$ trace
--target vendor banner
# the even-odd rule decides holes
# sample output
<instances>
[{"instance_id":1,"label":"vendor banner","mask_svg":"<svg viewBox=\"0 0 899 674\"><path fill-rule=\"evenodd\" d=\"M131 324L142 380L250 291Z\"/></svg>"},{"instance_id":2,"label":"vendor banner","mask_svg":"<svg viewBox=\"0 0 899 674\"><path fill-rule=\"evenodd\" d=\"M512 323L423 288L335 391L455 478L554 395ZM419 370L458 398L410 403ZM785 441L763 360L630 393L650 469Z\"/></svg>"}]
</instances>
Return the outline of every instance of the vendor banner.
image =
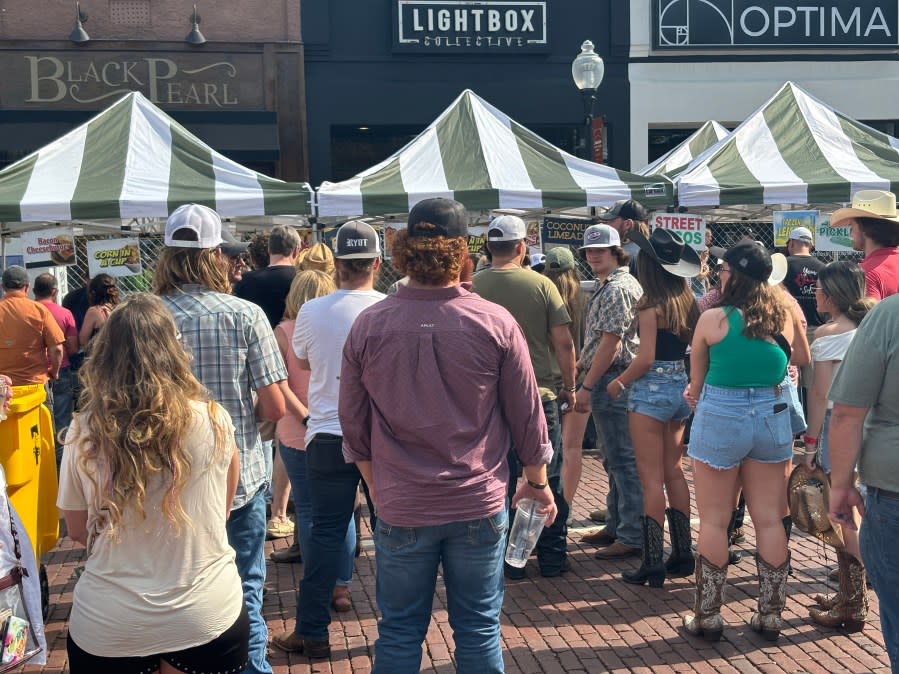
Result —
<instances>
[{"instance_id":1,"label":"vendor banner","mask_svg":"<svg viewBox=\"0 0 899 674\"><path fill-rule=\"evenodd\" d=\"M816 228L816 222L820 211L814 210L806 211L773 211L773 221L774 247L786 247L790 232L799 227L804 227L814 232Z\"/></svg>"},{"instance_id":2,"label":"vendor banner","mask_svg":"<svg viewBox=\"0 0 899 674\"><path fill-rule=\"evenodd\" d=\"M468 249L469 253L480 254L485 250L487 226L468 227Z\"/></svg>"},{"instance_id":3,"label":"vendor banner","mask_svg":"<svg viewBox=\"0 0 899 674\"><path fill-rule=\"evenodd\" d=\"M831 214L819 214L814 231L814 241L815 249L819 251L842 252L853 252L851 233L851 229L848 224L838 227L831 226Z\"/></svg>"},{"instance_id":4,"label":"vendor banner","mask_svg":"<svg viewBox=\"0 0 899 674\"><path fill-rule=\"evenodd\" d=\"M125 277L141 274L143 270L140 251L139 240L134 238L125 238L121 239L106 239L87 241L86 248L88 260L88 272L91 278L95 277L97 274L104 273L114 277Z\"/></svg>"},{"instance_id":5,"label":"vendor banner","mask_svg":"<svg viewBox=\"0 0 899 674\"><path fill-rule=\"evenodd\" d=\"M705 242L706 222L704 216L686 213L653 212L650 218L650 225L652 230L659 229L665 229L677 233L685 244L698 251L706 249Z\"/></svg>"},{"instance_id":6,"label":"vendor banner","mask_svg":"<svg viewBox=\"0 0 899 674\"><path fill-rule=\"evenodd\" d=\"M576 247L582 246L584 233L587 227L595 222L590 219L561 216L544 216L541 231L541 238L545 249L557 245L570 245Z\"/></svg>"},{"instance_id":7,"label":"vendor banner","mask_svg":"<svg viewBox=\"0 0 899 674\"><path fill-rule=\"evenodd\" d=\"M24 263L26 268L43 268L55 266L66 266L75 265L76 257L73 228L56 228L37 231L23 232L21 236Z\"/></svg>"}]
</instances>

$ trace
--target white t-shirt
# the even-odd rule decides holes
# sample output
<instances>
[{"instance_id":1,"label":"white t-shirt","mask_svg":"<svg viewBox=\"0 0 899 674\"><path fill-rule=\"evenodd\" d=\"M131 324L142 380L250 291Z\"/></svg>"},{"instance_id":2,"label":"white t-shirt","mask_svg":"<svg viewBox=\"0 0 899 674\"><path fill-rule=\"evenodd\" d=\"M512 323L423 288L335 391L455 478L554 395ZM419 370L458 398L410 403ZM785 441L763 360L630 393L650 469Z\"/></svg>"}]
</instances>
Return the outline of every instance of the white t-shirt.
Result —
<instances>
[{"instance_id":1,"label":"white t-shirt","mask_svg":"<svg viewBox=\"0 0 899 674\"><path fill-rule=\"evenodd\" d=\"M815 339L811 345L812 361L833 361L831 382L829 383L828 388L832 383L838 372L847 351L857 331L855 328L842 333L833 335L826 335ZM833 401L827 400L827 409L833 409Z\"/></svg>"},{"instance_id":2,"label":"white t-shirt","mask_svg":"<svg viewBox=\"0 0 899 674\"><path fill-rule=\"evenodd\" d=\"M308 398L309 418L305 439L307 448L312 438L319 433L342 435L338 417L339 383L343 348L350 330L356 318L363 310L384 298L384 294L371 290L339 290L332 294L311 300L302 305L296 321L292 342L292 346L297 357L302 360L308 360L311 368Z\"/></svg>"},{"instance_id":3,"label":"white t-shirt","mask_svg":"<svg viewBox=\"0 0 899 674\"><path fill-rule=\"evenodd\" d=\"M195 417L183 441L191 456L191 474L180 495L181 504L190 520L178 534L162 512L163 484L150 482L145 500L146 520L127 509L116 542L102 529L96 537L84 571L75 586L69 628L73 640L86 652L103 657L144 656L186 649L209 643L231 627L238 617L243 605L242 587L235 562L235 553L227 542L226 519L227 472L232 454L231 449L220 453L220 458L211 463L214 439L208 403L193 402ZM88 510L89 521L93 515L95 487L81 460L86 440L65 444L57 504L62 510ZM233 425L225 409L213 403L217 422L225 429L227 437L233 437ZM66 438L75 439L80 418L76 416ZM87 467L93 476L96 467L92 462ZM94 475L100 485L103 477Z\"/></svg>"}]
</instances>

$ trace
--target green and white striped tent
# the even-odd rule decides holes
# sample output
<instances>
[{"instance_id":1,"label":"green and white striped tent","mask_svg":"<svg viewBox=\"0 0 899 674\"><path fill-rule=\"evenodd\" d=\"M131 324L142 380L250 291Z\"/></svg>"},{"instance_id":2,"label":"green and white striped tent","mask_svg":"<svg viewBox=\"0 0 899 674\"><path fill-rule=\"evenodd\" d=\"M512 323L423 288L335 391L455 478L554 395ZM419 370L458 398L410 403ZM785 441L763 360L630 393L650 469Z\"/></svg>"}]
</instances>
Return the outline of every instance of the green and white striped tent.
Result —
<instances>
[{"instance_id":1,"label":"green and white striped tent","mask_svg":"<svg viewBox=\"0 0 899 674\"><path fill-rule=\"evenodd\" d=\"M133 91L81 126L0 172L0 222L26 222L165 217L181 204L188 202L206 204L225 217L310 214L312 191L307 184L289 183L264 176L222 156L194 136L139 93Z\"/></svg>"},{"instance_id":2,"label":"green and white striped tent","mask_svg":"<svg viewBox=\"0 0 899 674\"><path fill-rule=\"evenodd\" d=\"M776 94L725 138L698 157L676 179L678 204L683 207L750 205L817 205L847 203L856 191L864 189L883 189L895 191L899 184L899 140L852 119L812 96L792 82L786 82Z\"/></svg>"},{"instance_id":3,"label":"green and white striped tent","mask_svg":"<svg viewBox=\"0 0 899 674\"><path fill-rule=\"evenodd\" d=\"M681 143L654 161L638 171L638 175L662 174L673 177L690 164L695 158L727 136L730 132L717 121L711 120L706 122L698 129Z\"/></svg>"},{"instance_id":4,"label":"green and white striped tent","mask_svg":"<svg viewBox=\"0 0 899 674\"><path fill-rule=\"evenodd\" d=\"M609 205L621 198L635 198L651 207L671 204L672 200L672 183L662 176L639 176L575 157L562 151L504 114L469 90L465 90L441 115L416 138L386 160L348 180L337 183L324 182L317 191L318 214L322 217L397 214L407 213L420 200L431 197L448 197L460 201L470 210L568 208Z\"/></svg>"}]
</instances>

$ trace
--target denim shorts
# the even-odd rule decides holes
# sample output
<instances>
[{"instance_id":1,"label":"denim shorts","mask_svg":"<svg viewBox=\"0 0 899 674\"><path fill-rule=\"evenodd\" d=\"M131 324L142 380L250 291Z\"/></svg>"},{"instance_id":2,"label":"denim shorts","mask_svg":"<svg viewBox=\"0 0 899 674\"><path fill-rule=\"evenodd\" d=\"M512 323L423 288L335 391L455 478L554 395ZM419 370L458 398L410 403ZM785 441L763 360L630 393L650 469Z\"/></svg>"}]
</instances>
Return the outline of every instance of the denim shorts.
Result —
<instances>
[{"instance_id":1,"label":"denim shorts","mask_svg":"<svg viewBox=\"0 0 899 674\"><path fill-rule=\"evenodd\" d=\"M829 475L831 471L831 467L829 455L829 429L832 410L827 408L823 421L822 426L819 436L819 444L818 461L825 473Z\"/></svg>"},{"instance_id":2,"label":"denim shorts","mask_svg":"<svg viewBox=\"0 0 899 674\"><path fill-rule=\"evenodd\" d=\"M748 459L763 463L778 463L791 460L792 454L792 434L789 402L783 394L780 386L760 388L730 388L705 384L693 421L688 452L689 456L716 469L726 470L737 467L743 460ZM784 406L776 412L775 406Z\"/></svg>"},{"instance_id":3,"label":"denim shorts","mask_svg":"<svg viewBox=\"0 0 899 674\"><path fill-rule=\"evenodd\" d=\"M657 361L653 362L650 371L633 383L629 393L627 407L628 411L638 413L663 422L686 419L690 415L691 411L683 396L688 381L683 361Z\"/></svg>"}]
</instances>

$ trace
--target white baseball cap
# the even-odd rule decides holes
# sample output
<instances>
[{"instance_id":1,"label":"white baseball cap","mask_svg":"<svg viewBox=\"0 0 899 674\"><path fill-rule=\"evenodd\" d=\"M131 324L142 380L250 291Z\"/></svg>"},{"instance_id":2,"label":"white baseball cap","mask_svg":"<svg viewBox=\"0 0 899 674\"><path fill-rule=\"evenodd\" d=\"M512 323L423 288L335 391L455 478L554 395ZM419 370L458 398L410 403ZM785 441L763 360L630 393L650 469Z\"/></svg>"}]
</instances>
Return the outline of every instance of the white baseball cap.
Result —
<instances>
[{"instance_id":1,"label":"white baseball cap","mask_svg":"<svg viewBox=\"0 0 899 674\"><path fill-rule=\"evenodd\" d=\"M813 234L807 227L795 227L790 233L788 237L789 240L796 240L811 244L813 243Z\"/></svg>"},{"instance_id":2,"label":"white baseball cap","mask_svg":"<svg viewBox=\"0 0 899 674\"><path fill-rule=\"evenodd\" d=\"M203 205L192 203L180 206L167 218L165 230L164 244L169 247L208 249L216 248L224 243L233 244L239 243L228 230L223 228L220 216L212 209ZM175 237L178 233L186 234L189 238Z\"/></svg>"},{"instance_id":3,"label":"white baseball cap","mask_svg":"<svg viewBox=\"0 0 899 674\"><path fill-rule=\"evenodd\" d=\"M620 235L617 230L608 225L600 224L589 226L585 231L584 236L584 244L578 250L583 250L591 248L607 248L621 245Z\"/></svg>"},{"instance_id":4,"label":"white baseball cap","mask_svg":"<svg viewBox=\"0 0 899 674\"><path fill-rule=\"evenodd\" d=\"M513 241L522 240L527 237L527 228L525 223L520 217L512 215L503 215L492 220L488 228L487 241Z\"/></svg>"}]
</instances>

